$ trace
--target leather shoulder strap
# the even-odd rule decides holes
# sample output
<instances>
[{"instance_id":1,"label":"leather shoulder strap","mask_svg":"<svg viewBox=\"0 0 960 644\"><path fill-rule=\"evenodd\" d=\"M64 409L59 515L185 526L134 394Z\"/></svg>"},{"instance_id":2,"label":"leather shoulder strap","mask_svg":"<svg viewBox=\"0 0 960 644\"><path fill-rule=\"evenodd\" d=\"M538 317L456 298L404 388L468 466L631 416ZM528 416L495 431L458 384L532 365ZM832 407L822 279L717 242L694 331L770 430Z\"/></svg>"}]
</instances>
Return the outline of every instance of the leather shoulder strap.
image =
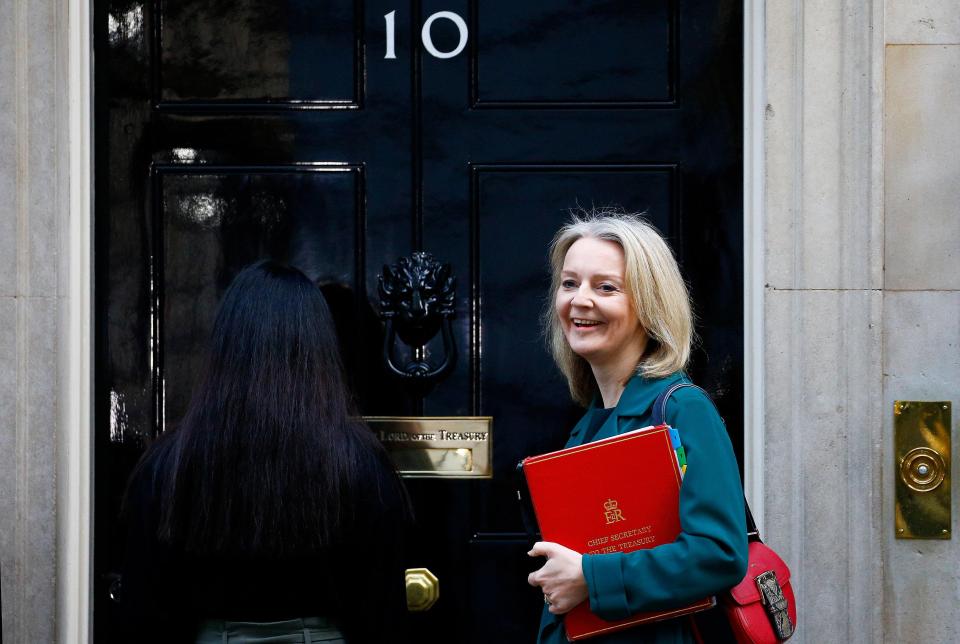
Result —
<instances>
[{"instance_id":1,"label":"leather shoulder strap","mask_svg":"<svg viewBox=\"0 0 960 644\"><path fill-rule=\"evenodd\" d=\"M659 394L654 403L651 419L651 424L655 426L665 423L666 406L669 399L677 390L688 387L692 387L698 389L713 403L712 398L701 388L691 383L680 382L672 385ZM744 495L744 501L747 533L749 540L761 541L759 531L756 525L747 501Z\"/></svg>"},{"instance_id":2,"label":"leather shoulder strap","mask_svg":"<svg viewBox=\"0 0 960 644\"><path fill-rule=\"evenodd\" d=\"M655 426L665 423L666 406L669 399L678 389L689 387L693 387L704 391L691 383L680 382L672 385L660 393L653 404L653 409L651 419L651 424Z\"/></svg>"}]
</instances>

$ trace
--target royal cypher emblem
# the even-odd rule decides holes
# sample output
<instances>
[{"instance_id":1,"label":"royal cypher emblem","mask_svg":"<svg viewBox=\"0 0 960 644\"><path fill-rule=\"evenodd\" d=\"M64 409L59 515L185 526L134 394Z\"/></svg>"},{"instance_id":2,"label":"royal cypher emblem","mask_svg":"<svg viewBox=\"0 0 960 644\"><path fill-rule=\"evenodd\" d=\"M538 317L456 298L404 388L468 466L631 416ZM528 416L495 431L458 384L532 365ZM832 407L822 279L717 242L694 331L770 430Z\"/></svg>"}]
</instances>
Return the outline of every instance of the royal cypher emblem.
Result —
<instances>
[{"instance_id":1,"label":"royal cypher emblem","mask_svg":"<svg viewBox=\"0 0 960 644\"><path fill-rule=\"evenodd\" d=\"M606 523L610 524L625 520L621 510L618 507L618 501L609 498L604 504Z\"/></svg>"}]
</instances>

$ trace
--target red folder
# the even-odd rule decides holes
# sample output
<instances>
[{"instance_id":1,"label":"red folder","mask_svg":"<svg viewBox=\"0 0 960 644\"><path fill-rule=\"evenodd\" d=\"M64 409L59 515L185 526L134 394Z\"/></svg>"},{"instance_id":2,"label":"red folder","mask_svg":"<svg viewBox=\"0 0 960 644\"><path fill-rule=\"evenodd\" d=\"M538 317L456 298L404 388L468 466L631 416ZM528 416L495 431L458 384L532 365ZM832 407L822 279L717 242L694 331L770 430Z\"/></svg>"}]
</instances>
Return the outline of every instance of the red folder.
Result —
<instances>
[{"instance_id":1,"label":"red folder","mask_svg":"<svg viewBox=\"0 0 960 644\"><path fill-rule=\"evenodd\" d=\"M666 424L641 429L591 443L524 459L522 466L534 512L544 541L556 542L582 554L600 554L612 552L628 552L675 541L680 532L678 510L681 473ZM579 640L658 620L676 617L710 608L716 603L712 596L680 608L640 613L619 621L606 621L592 614L587 600L565 615L565 629L569 640Z\"/></svg>"}]
</instances>

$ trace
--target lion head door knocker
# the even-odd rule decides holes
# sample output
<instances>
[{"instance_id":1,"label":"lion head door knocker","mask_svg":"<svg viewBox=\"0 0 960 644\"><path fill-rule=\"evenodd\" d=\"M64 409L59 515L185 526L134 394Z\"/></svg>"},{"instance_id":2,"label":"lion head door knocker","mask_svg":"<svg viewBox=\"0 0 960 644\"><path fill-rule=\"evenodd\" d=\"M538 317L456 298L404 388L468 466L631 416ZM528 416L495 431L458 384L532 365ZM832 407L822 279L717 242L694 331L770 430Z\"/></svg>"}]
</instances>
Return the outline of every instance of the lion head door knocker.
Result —
<instances>
[{"instance_id":1,"label":"lion head door knocker","mask_svg":"<svg viewBox=\"0 0 960 644\"><path fill-rule=\"evenodd\" d=\"M452 370L456 361L456 349L453 339L452 324L455 308L455 289L456 281L449 264L441 264L429 252L415 252L409 257L403 257L390 267L385 265L379 280L379 289L381 316L385 319L384 361L389 371L403 380L416 394L425 395L444 376ZM428 358L425 346L438 332L442 333L444 355L436 367ZM412 357L399 367L395 361L395 346L397 337L412 349Z\"/></svg>"}]
</instances>

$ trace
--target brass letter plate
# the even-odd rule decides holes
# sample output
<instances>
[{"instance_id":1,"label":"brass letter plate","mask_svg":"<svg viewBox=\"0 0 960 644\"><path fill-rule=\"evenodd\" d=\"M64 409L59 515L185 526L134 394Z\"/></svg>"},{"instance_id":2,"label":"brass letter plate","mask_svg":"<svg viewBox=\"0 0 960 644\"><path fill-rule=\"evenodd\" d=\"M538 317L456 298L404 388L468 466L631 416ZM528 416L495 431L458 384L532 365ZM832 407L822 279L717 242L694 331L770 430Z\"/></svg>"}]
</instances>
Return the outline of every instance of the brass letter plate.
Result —
<instances>
[{"instance_id":1,"label":"brass letter plate","mask_svg":"<svg viewBox=\"0 0 960 644\"><path fill-rule=\"evenodd\" d=\"M406 478L492 478L492 417L388 417L368 416L363 418L376 433L386 448L401 475Z\"/></svg>"},{"instance_id":2,"label":"brass letter plate","mask_svg":"<svg viewBox=\"0 0 960 644\"><path fill-rule=\"evenodd\" d=\"M947 401L896 401L894 405L895 475L895 529L897 538L928 539L951 539L951 496L950 467L951 445L951 403Z\"/></svg>"}]
</instances>

